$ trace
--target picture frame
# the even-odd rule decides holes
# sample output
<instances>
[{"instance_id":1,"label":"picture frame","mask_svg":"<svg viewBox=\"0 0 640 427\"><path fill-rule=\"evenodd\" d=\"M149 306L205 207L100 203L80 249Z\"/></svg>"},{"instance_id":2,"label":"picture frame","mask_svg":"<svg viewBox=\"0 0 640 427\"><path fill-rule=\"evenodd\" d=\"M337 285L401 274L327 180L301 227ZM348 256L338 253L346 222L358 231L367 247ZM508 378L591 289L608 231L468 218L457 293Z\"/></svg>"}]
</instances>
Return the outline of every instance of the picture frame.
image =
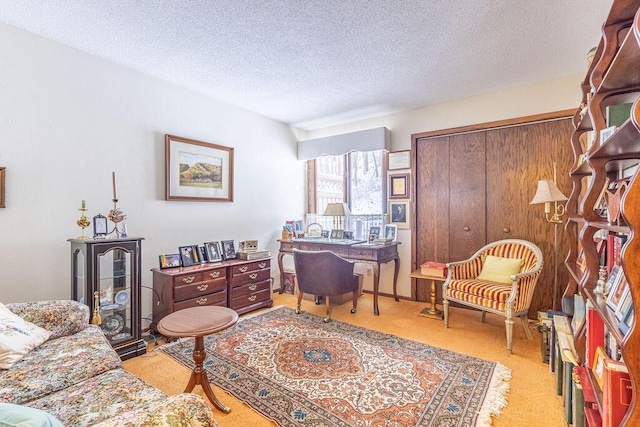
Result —
<instances>
[{"instance_id":1,"label":"picture frame","mask_svg":"<svg viewBox=\"0 0 640 427\"><path fill-rule=\"evenodd\" d=\"M624 273L620 265L617 264L613 267L609 276L606 283L609 289L606 304L611 310L615 313L618 307L622 300L623 295L627 286L625 286L626 280L623 281Z\"/></svg>"},{"instance_id":2,"label":"picture frame","mask_svg":"<svg viewBox=\"0 0 640 427\"><path fill-rule=\"evenodd\" d=\"M408 199L410 196L410 173L402 173L400 174L388 174L388 195L389 199Z\"/></svg>"},{"instance_id":3,"label":"picture frame","mask_svg":"<svg viewBox=\"0 0 640 427\"><path fill-rule=\"evenodd\" d=\"M379 238L380 234L380 231L381 227L379 226L371 226L369 230L369 234L368 241L371 242L372 242Z\"/></svg>"},{"instance_id":4,"label":"picture frame","mask_svg":"<svg viewBox=\"0 0 640 427\"><path fill-rule=\"evenodd\" d=\"M159 265L160 269L176 268L181 266L181 258L179 252L174 254L163 254L159 255Z\"/></svg>"},{"instance_id":5,"label":"picture frame","mask_svg":"<svg viewBox=\"0 0 640 427\"><path fill-rule=\"evenodd\" d=\"M385 224L384 227L384 239L387 240L394 242L397 240L397 228L398 230L397 224Z\"/></svg>"},{"instance_id":6,"label":"picture frame","mask_svg":"<svg viewBox=\"0 0 640 427\"><path fill-rule=\"evenodd\" d=\"M202 245L198 246L198 251L200 258L201 263L207 263L208 261L208 255L204 246L205 245Z\"/></svg>"},{"instance_id":7,"label":"picture frame","mask_svg":"<svg viewBox=\"0 0 640 427\"><path fill-rule=\"evenodd\" d=\"M302 220L294 220L293 225L293 233L295 238L304 236L305 227L304 226L304 221Z\"/></svg>"},{"instance_id":8,"label":"picture frame","mask_svg":"<svg viewBox=\"0 0 640 427\"><path fill-rule=\"evenodd\" d=\"M406 169L410 168L410 150L401 150L403 151L389 152L388 157L388 170Z\"/></svg>"},{"instance_id":9,"label":"picture frame","mask_svg":"<svg viewBox=\"0 0 640 427\"><path fill-rule=\"evenodd\" d=\"M198 245L191 245L187 246L180 246L177 251L179 252L182 265L184 267L200 264L200 261Z\"/></svg>"},{"instance_id":10,"label":"picture frame","mask_svg":"<svg viewBox=\"0 0 640 427\"><path fill-rule=\"evenodd\" d=\"M321 238L329 238L330 236L330 231L328 230L322 230L321 233Z\"/></svg>"},{"instance_id":11,"label":"picture frame","mask_svg":"<svg viewBox=\"0 0 640 427\"><path fill-rule=\"evenodd\" d=\"M204 244L207 254L207 258L209 263L222 261L222 257L220 247L218 242L205 242Z\"/></svg>"},{"instance_id":12,"label":"picture frame","mask_svg":"<svg viewBox=\"0 0 640 427\"><path fill-rule=\"evenodd\" d=\"M0 167L0 208L6 208L5 195L5 181L6 167Z\"/></svg>"},{"instance_id":13,"label":"picture frame","mask_svg":"<svg viewBox=\"0 0 640 427\"><path fill-rule=\"evenodd\" d=\"M604 371L605 361L607 357L602 347L598 346L596 349L592 366L592 372L595 379L601 390L602 390L604 383Z\"/></svg>"},{"instance_id":14,"label":"picture frame","mask_svg":"<svg viewBox=\"0 0 640 427\"><path fill-rule=\"evenodd\" d=\"M94 238L98 238L106 236L108 233L108 219L104 216L100 214L93 217L93 228Z\"/></svg>"},{"instance_id":15,"label":"picture frame","mask_svg":"<svg viewBox=\"0 0 640 427\"><path fill-rule=\"evenodd\" d=\"M600 144L602 144L610 138L616 131L617 127L615 126L611 126L600 130Z\"/></svg>"},{"instance_id":16,"label":"picture frame","mask_svg":"<svg viewBox=\"0 0 640 427\"><path fill-rule=\"evenodd\" d=\"M345 239L352 240L354 237L353 231L345 230L343 233L343 239Z\"/></svg>"},{"instance_id":17,"label":"picture frame","mask_svg":"<svg viewBox=\"0 0 640 427\"><path fill-rule=\"evenodd\" d=\"M409 229L409 201L389 201L389 211L390 223L395 224L401 229Z\"/></svg>"},{"instance_id":18,"label":"picture frame","mask_svg":"<svg viewBox=\"0 0 640 427\"><path fill-rule=\"evenodd\" d=\"M234 148L205 142L172 135L166 133L165 138L165 200L190 201L222 201L233 202L233 172Z\"/></svg>"},{"instance_id":19,"label":"picture frame","mask_svg":"<svg viewBox=\"0 0 640 427\"><path fill-rule=\"evenodd\" d=\"M333 239L343 239L344 237L344 232L343 230L333 229L331 231L330 237L328 238Z\"/></svg>"},{"instance_id":20,"label":"picture frame","mask_svg":"<svg viewBox=\"0 0 640 427\"><path fill-rule=\"evenodd\" d=\"M630 305L632 304L632 299L628 283L622 283L627 281L623 274L622 282L619 287L624 288L623 294L617 307L615 313L616 319L621 321L628 310Z\"/></svg>"},{"instance_id":21,"label":"picture frame","mask_svg":"<svg viewBox=\"0 0 640 427\"><path fill-rule=\"evenodd\" d=\"M221 243L221 252L223 260L226 260L233 259L237 258L237 252L236 254L235 244L234 240L222 240Z\"/></svg>"},{"instance_id":22,"label":"picture frame","mask_svg":"<svg viewBox=\"0 0 640 427\"><path fill-rule=\"evenodd\" d=\"M622 319L619 323L618 326L620 330L625 336L631 328L634 320L635 313L634 307L632 302L628 307Z\"/></svg>"}]
</instances>

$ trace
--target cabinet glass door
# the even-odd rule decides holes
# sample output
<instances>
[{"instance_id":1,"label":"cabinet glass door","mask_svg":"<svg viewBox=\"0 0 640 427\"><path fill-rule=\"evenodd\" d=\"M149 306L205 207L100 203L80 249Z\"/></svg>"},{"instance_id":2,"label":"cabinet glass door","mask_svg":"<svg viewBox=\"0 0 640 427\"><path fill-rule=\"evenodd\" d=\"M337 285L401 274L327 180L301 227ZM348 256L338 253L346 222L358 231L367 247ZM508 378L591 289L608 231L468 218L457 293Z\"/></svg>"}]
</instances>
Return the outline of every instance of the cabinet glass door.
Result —
<instances>
[{"instance_id":1,"label":"cabinet glass door","mask_svg":"<svg viewBox=\"0 0 640 427\"><path fill-rule=\"evenodd\" d=\"M130 339L132 334L131 294L133 281L132 274L132 252L119 248L112 248L98 255L97 271L99 296L100 302L101 328L110 341L115 342Z\"/></svg>"}]
</instances>

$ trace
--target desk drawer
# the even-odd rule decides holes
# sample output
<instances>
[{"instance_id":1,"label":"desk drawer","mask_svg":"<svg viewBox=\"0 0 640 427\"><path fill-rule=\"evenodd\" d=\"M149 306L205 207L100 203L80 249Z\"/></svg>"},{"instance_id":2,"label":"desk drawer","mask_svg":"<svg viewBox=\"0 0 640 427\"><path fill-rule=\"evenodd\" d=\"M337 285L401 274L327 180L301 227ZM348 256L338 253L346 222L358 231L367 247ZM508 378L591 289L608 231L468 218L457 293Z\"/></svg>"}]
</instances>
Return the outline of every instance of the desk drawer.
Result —
<instances>
[{"instance_id":1,"label":"desk drawer","mask_svg":"<svg viewBox=\"0 0 640 427\"><path fill-rule=\"evenodd\" d=\"M193 283L189 285L177 286L174 289L174 301L181 301L217 292L224 291L226 287L226 278L222 277L221 279L211 280Z\"/></svg>"},{"instance_id":2,"label":"desk drawer","mask_svg":"<svg viewBox=\"0 0 640 427\"><path fill-rule=\"evenodd\" d=\"M226 290L224 290L219 292L205 295L179 302L174 304L174 311L176 311L187 308L200 306L207 305L215 305L226 306L227 300L226 296L227 296Z\"/></svg>"},{"instance_id":3,"label":"desk drawer","mask_svg":"<svg viewBox=\"0 0 640 427\"><path fill-rule=\"evenodd\" d=\"M291 242L281 242L280 251L285 252L292 252L294 248L298 248L298 244Z\"/></svg>"},{"instance_id":4,"label":"desk drawer","mask_svg":"<svg viewBox=\"0 0 640 427\"><path fill-rule=\"evenodd\" d=\"M363 249L357 248L359 249L350 249L349 252L349 259L370 260L376 260L376 256L374 251L370 249Z\"/></svg>"}]
</instances>

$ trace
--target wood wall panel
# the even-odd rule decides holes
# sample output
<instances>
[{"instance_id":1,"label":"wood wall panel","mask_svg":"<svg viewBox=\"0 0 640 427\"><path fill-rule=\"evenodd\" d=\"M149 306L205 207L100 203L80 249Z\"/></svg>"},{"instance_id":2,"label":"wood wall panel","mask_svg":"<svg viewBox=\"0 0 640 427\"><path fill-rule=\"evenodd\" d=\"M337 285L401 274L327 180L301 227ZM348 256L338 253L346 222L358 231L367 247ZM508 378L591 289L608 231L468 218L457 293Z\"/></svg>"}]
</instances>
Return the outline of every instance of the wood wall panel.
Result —
<instances>
[{"instance_id":1,"label":"wood wall panel","mask_svg":"<svg viewBox=\"0 0 640 427\"><path fill-rule=\"evenodd\" d=\"M446 260L460 260L468 258L479 248L484 245L486 240L485 177L485 138L484 131L466 134L450 136L449 175L450 179L449 194L450 218L449 239L452 243Z\"/></svg>"},{"instance_id":2,"label":"wood wall panel","mask_svg":"<svg viewBox=\"0 0 640 427\"><path fill-rule=\"evenodd\" d=\"M421 214L416 216L415 228L417 235L414 241L423 243L416 246L416 257L420 263L430 260L442 259L449 254L449 244L448 235L443 235L443 230L448 230L450 226L449 219L449 201L448 197L449 179L449 137L437 138L437 143L423 144L417 152L416 161L416 194L421 194L415 200L416 210ZM428 301L430 297L430 289L425 283L412 289L412 295L416 294L416 299L420 301Z\"/></svg>"}]
</instances>

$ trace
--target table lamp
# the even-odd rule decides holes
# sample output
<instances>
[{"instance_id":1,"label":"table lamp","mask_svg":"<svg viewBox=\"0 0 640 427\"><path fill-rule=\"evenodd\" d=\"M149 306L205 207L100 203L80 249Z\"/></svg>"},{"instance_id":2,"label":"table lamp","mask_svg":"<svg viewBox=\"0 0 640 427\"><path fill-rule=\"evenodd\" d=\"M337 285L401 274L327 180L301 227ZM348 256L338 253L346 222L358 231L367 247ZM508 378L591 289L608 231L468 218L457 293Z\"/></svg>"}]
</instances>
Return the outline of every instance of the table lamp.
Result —
<instances>
[{"instance_id":1,"label":"table lamp","mask_svg":"<svg viewBox=\"0 0 640 427\"><path fill-rule=\"evenodd\" d=\"M345 215L349 215L350 211L348 205L345 203L329 203L324 211L323 216L333 216L333 229L343 229L343 219Z\"/></svg>"}]
</instances>

